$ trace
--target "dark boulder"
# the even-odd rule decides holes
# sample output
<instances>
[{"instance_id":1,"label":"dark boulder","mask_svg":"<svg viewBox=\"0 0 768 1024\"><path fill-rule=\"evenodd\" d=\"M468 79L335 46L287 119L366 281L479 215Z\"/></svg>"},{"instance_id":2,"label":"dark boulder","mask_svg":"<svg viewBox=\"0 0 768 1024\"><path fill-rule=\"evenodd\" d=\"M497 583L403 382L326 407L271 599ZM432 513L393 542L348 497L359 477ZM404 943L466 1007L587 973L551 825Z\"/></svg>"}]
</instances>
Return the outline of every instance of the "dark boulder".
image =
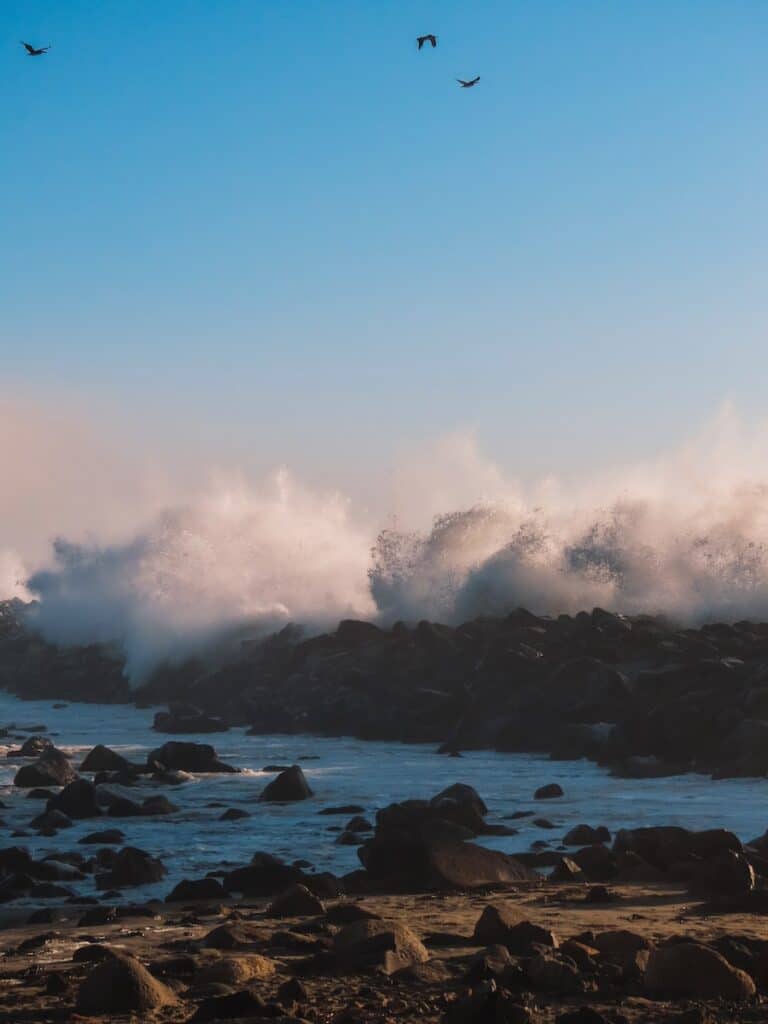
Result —
<instances>
[{"instance_id":1,"label":"dark boulder","mask_svg":"<svg viewBox=\"0 0 768 1024\"><path fill-rule=\"evenodd\" d=\"M556 783L552 783L541 787L534 792L534 799L554 799L564 796L564 791L560 785Z\"/></svg>"},{"instance_id":2,"label":"dark boulder","mask_svg":"<svg viewBox=\"0 0 768 1024\"><path fill-rule=\"evenodd\" d=\"M585 824L581 824L571 829L563 838L563 844L573 846L583 846L602 843L608 843L611 839L610 832L603 826L595 828Z\"/></svg>"},{"instance_id":3,"label":"dark boulder","mask_svg":"<svg viewBox=\"0 0 768 1024\"><path fill-rule=\"evenodd\" d=\"M176 886L166 898L165 903L195 901L217 901L225 898L227 894L221 883L216 878L207 877L195 880L184 880L180 882Z\"/></svg>"},{"instance_id":4,"label":"dark boulder","mask_svg":"<svg viewBox=\"0 0 768 1024\"><path fill-rule=\"evenodd\" d=\"M212 745L178 741L170 741L149 753L147 760L148 768L153 771L168 769L185 771L204 774L215 773L238 773L239 769L221 762Z\"/></svg>"},{"instance_id":5,"label":"dark boulder","mask_svg":"<svg viewBox=\"0 0 768 1024\"><path fill-rule=\"evenodd\" d=\"M114 855L109 872L97 876L97 886L102 889L117 889L149 884L160 881L166 875L166 870L161 861L142 850L132 847L124 847Z\"/></svg>"},{"instance_id":6,"label":"dark boulder","mask_svg":"<svg viewBox=\"0 0 768 1024\"><path fill-rule=\"evenodd\" d=\"M645 976L646 989L653 995L705 999L723 999L731 1001L739 1001L751 998L756 992L754 981L747 973L733 966L720 954L710 947L693 942L682 942L661 947L651 951Z\"/></svg>"},{"instance_id":7,"label":"dark boulder","mask_svg":"<svg viewBox=\"0 0 768 1024\"><path fill-rule=\"evenodd\" d=\"M325 913L325 908L321 900L304 885L296 883L288 889L277 896L268 907L266 912L268 916L277 918L307 916L317 916Z\"/></svg>"},{"instance_id":8,"label":"dark boulder","mask_svg":"<svg viewBox=\"0 0 768 1024\"><path fill-rule=\"evenodd\" d=\"M479 945L490 946L498 944L504 945L507 935L514 926L520 923L523 917L518 909L510 905L489 904L484 909L474 927L473 938Z\"/></svg>"},{"instance_id":9,"label":"dark boulder","mask_svg":"<svg viewBox=\"0 0 768 1024\"><path fill-rule=\"evenodd\" d=\"M80 771L89 773L106 772L119 772L135 770L128 760L104 745L99 744L88 753L80 765Z\"/></svg>"},{"instance_id":10,"label":"dark boulder","mask_svg":"<svg viewBox=\"0 0 768 1024\"><path fill-rule=\"evenodd\" d=\"M84 779L77 779L67 785L56 795L49 800L47 807L49 811L59 811L74 819L85 819L100 816L101 812L98 800L97 790L94 784Z\"/></svg>"},{"instance_id":11,"label":"dark boulder","mask_svg":"<svg viewBox=\"0 0 768 1024\"><path fill-rule=\"evenodd\" d=\"M467 842L440 842L432 843L373 838L358 849L358 855L369 876L409 891L465 889L479 888L494 884L538 880L539 876L511 856Z\"/></svg>"},{"instance_id":12,"label":"dark boulder","mask_svg":"<svg viewBox=\"0 0 768 1024\"><path fill-rule=\"evenodd\" d=\"M46 751L34 764L21 766L14 779L14 786L26 788L56 786L66 786L78 777L65 754L54 747Z\"/></svg>"},{"instance_id":13,"label":"dark boulder","mask_svg":"<svg viewBox=\"0 0 768 1024\"><path fill-rule=\"evenodd\" d=\"M123 832L118 829L109 829L88 834L79 840L79 844L94 845L118 845L124 842L125 836Z\"/></svg>"},{"instance_id":14,"label":"dark boulder","mask_svg":"<svg viewBox=\"0 0 768 1024\"><path fill-rule=\"evenodd\" d=\"M280 774L266 786L260 797L260 801L271 802L293 802L303 800L314 795L300 766L294 765Z\"/></svg>"},{"instance_id":15,"label":"dark boulder","mask_svg":"<svg viewBox=\"0 0 768 1024\"><path fill-rule=\"evenodd\" d=\"M247 896L262 897L273 896L285 890L295 883L305 881L302 871L269 854L259 852L254 855L250 865L232 871L224 876L223 885L227 892L239 892Z\"/></svg>"}]
</instances>

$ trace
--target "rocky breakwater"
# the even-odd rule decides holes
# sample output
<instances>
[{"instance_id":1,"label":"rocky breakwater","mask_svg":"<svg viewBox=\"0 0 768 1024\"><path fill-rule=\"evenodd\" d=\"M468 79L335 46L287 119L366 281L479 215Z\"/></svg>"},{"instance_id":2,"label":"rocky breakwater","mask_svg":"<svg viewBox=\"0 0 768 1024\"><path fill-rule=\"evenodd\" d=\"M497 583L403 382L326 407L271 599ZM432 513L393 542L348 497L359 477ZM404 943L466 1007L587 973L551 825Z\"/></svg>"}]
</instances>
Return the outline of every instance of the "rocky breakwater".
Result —
<instances>
[{"instance_id":1,"label":"rocky breakwater","mask_svg":"<svg viewBox=\"0 0 768 1024\"><path fill-rule=\"evenodd\" d=\"M218 731L232 725L248 725L254 733L309 732L374 739L434 743L448 755L479 747L510 751L543 751L563 759L589 757L622 776L655 777L694 770L722 777L768 775L768 625L754 622L716 623L688 630L655 616L620 616L601 609L548 619L519 609L502 618L480 618L455 627L426 622L383 629L369 622L343 621L333 633L307 638L293 625L268 638L240 644L215 663L201 659L163 668L131 695L116 651L102 647L59 649L26 631L13 607L6 605L0 618L0 683L21 696L170 703L156 718L156 730L169 733Z\"/></svg>"}]
</instances>

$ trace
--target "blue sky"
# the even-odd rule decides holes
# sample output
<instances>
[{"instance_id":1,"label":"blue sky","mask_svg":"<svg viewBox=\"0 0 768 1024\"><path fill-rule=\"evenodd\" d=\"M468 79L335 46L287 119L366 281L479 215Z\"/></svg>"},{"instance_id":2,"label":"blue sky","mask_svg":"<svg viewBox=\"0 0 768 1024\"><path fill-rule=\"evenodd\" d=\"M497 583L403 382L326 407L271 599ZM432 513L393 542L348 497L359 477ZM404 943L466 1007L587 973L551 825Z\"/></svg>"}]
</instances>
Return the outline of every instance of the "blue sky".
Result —
<instances>
[{"instance_id":1,"label":"blue sky","mask_svg":"<svg viewBox=\"0 0 768 1024\"><path fill-rule=\"evenodd\" d=\"M484 450L510 472L536 473L606 464L655 452L697 428L727 396L748 417L762 414L766 375L768 8L763 0L539 0L409 2L264 0L4 0L0 12L0 341L3 389L109 404L126 422L209 446L246 450L266 464L283 460L331 480L371 471L404 444L471 426ZM18 40L54 46L42 59L27 59ZM417 53L415 35L437 32L439 48ZM462 92L453 79L480 74L479 87Z\"/></svg>"}]
</instances>

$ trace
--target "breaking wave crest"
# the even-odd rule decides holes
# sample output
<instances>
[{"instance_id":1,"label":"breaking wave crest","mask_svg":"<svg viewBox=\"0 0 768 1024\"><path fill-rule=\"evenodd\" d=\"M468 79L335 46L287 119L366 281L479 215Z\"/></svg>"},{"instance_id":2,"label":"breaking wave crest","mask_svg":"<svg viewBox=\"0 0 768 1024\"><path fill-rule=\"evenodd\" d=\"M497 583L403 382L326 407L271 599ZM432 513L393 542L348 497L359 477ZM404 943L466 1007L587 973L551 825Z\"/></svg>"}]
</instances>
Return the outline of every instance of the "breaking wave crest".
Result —
<instances>
[{"instance_id":1,"label":"breaking wave crest","mask_svg":"<svg viewBox=\"0 0 768 1024\"><path fill-rule=\"evenodd\" d=\"M48 639L61 643L111 642L125 651L131 676L138 680L161 661L187 656L232 630L247 628L259 635L293 621L310 631L328 629L343 617L374 618L384 624L425 618L453 623L488 614L501 615L518 606L553 615L599 606L622 612L664 613L685 624L717 619L768 618L768 494L765 435L746 441L728 425L657 462L626 468L609 478L582 480L567 486L551 480L525 488L507 481L462 438L458 460L465 489L459 494L456 475L434 490L442 502L448 492L457 507L440 509L426 492L420 495L425 528L394 524L380 530L375 516L357 520L347 498L314 492L281 471L259 486L241 482L211 486L203 497L159 515L125 542L101 545L57 540L50 565L31 574L26 584L35 599L29 617ZM20 596L24 579L9 555L0 568L15 589L2 596Z\"/></svg>"}]
</instances>

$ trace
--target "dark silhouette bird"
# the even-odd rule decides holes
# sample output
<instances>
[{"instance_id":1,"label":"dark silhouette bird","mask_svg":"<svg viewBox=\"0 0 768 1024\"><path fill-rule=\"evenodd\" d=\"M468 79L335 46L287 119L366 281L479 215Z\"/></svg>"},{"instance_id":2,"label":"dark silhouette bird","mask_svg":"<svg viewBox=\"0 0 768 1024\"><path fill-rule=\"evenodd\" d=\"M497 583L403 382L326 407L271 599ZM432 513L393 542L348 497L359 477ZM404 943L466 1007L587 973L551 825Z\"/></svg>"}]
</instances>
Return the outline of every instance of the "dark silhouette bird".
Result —
<instances>
[{"instance_id":1,"label":"dark silhouette bird","mask_svg":"<svg viewBox=\"0 0 768 1024\"><path fill-rule=\"evenodd\" d=\"M457 79L462 88L470 88L476 85L480 80L480 75L471 80L465 80Z\"/></svg>"},{"instance_id":2,"label":"dark silhouette bird","mask_svg":"<svg viewBox=\"0 0 768 1024\"><path fill-rule=\"evenodd\" d=\"M21 41L21 45L23 45L27 52L27 55L34 57L44 55L51 47L50 45L40 48L36 48L27 42Z\"/></svg>"},{"instance_id":3,"label":"dark silhouette bird","mask_svg":"<svg viewBox=\"0 0 768 1024\"><path fill-rule=\"evenodd\" d=\"M437 45L437 37L433 34L428 34L421 36L417 37L418 49L421 50L425 43L429 42L434 49Z\"/></svg>"}]
</instances>

